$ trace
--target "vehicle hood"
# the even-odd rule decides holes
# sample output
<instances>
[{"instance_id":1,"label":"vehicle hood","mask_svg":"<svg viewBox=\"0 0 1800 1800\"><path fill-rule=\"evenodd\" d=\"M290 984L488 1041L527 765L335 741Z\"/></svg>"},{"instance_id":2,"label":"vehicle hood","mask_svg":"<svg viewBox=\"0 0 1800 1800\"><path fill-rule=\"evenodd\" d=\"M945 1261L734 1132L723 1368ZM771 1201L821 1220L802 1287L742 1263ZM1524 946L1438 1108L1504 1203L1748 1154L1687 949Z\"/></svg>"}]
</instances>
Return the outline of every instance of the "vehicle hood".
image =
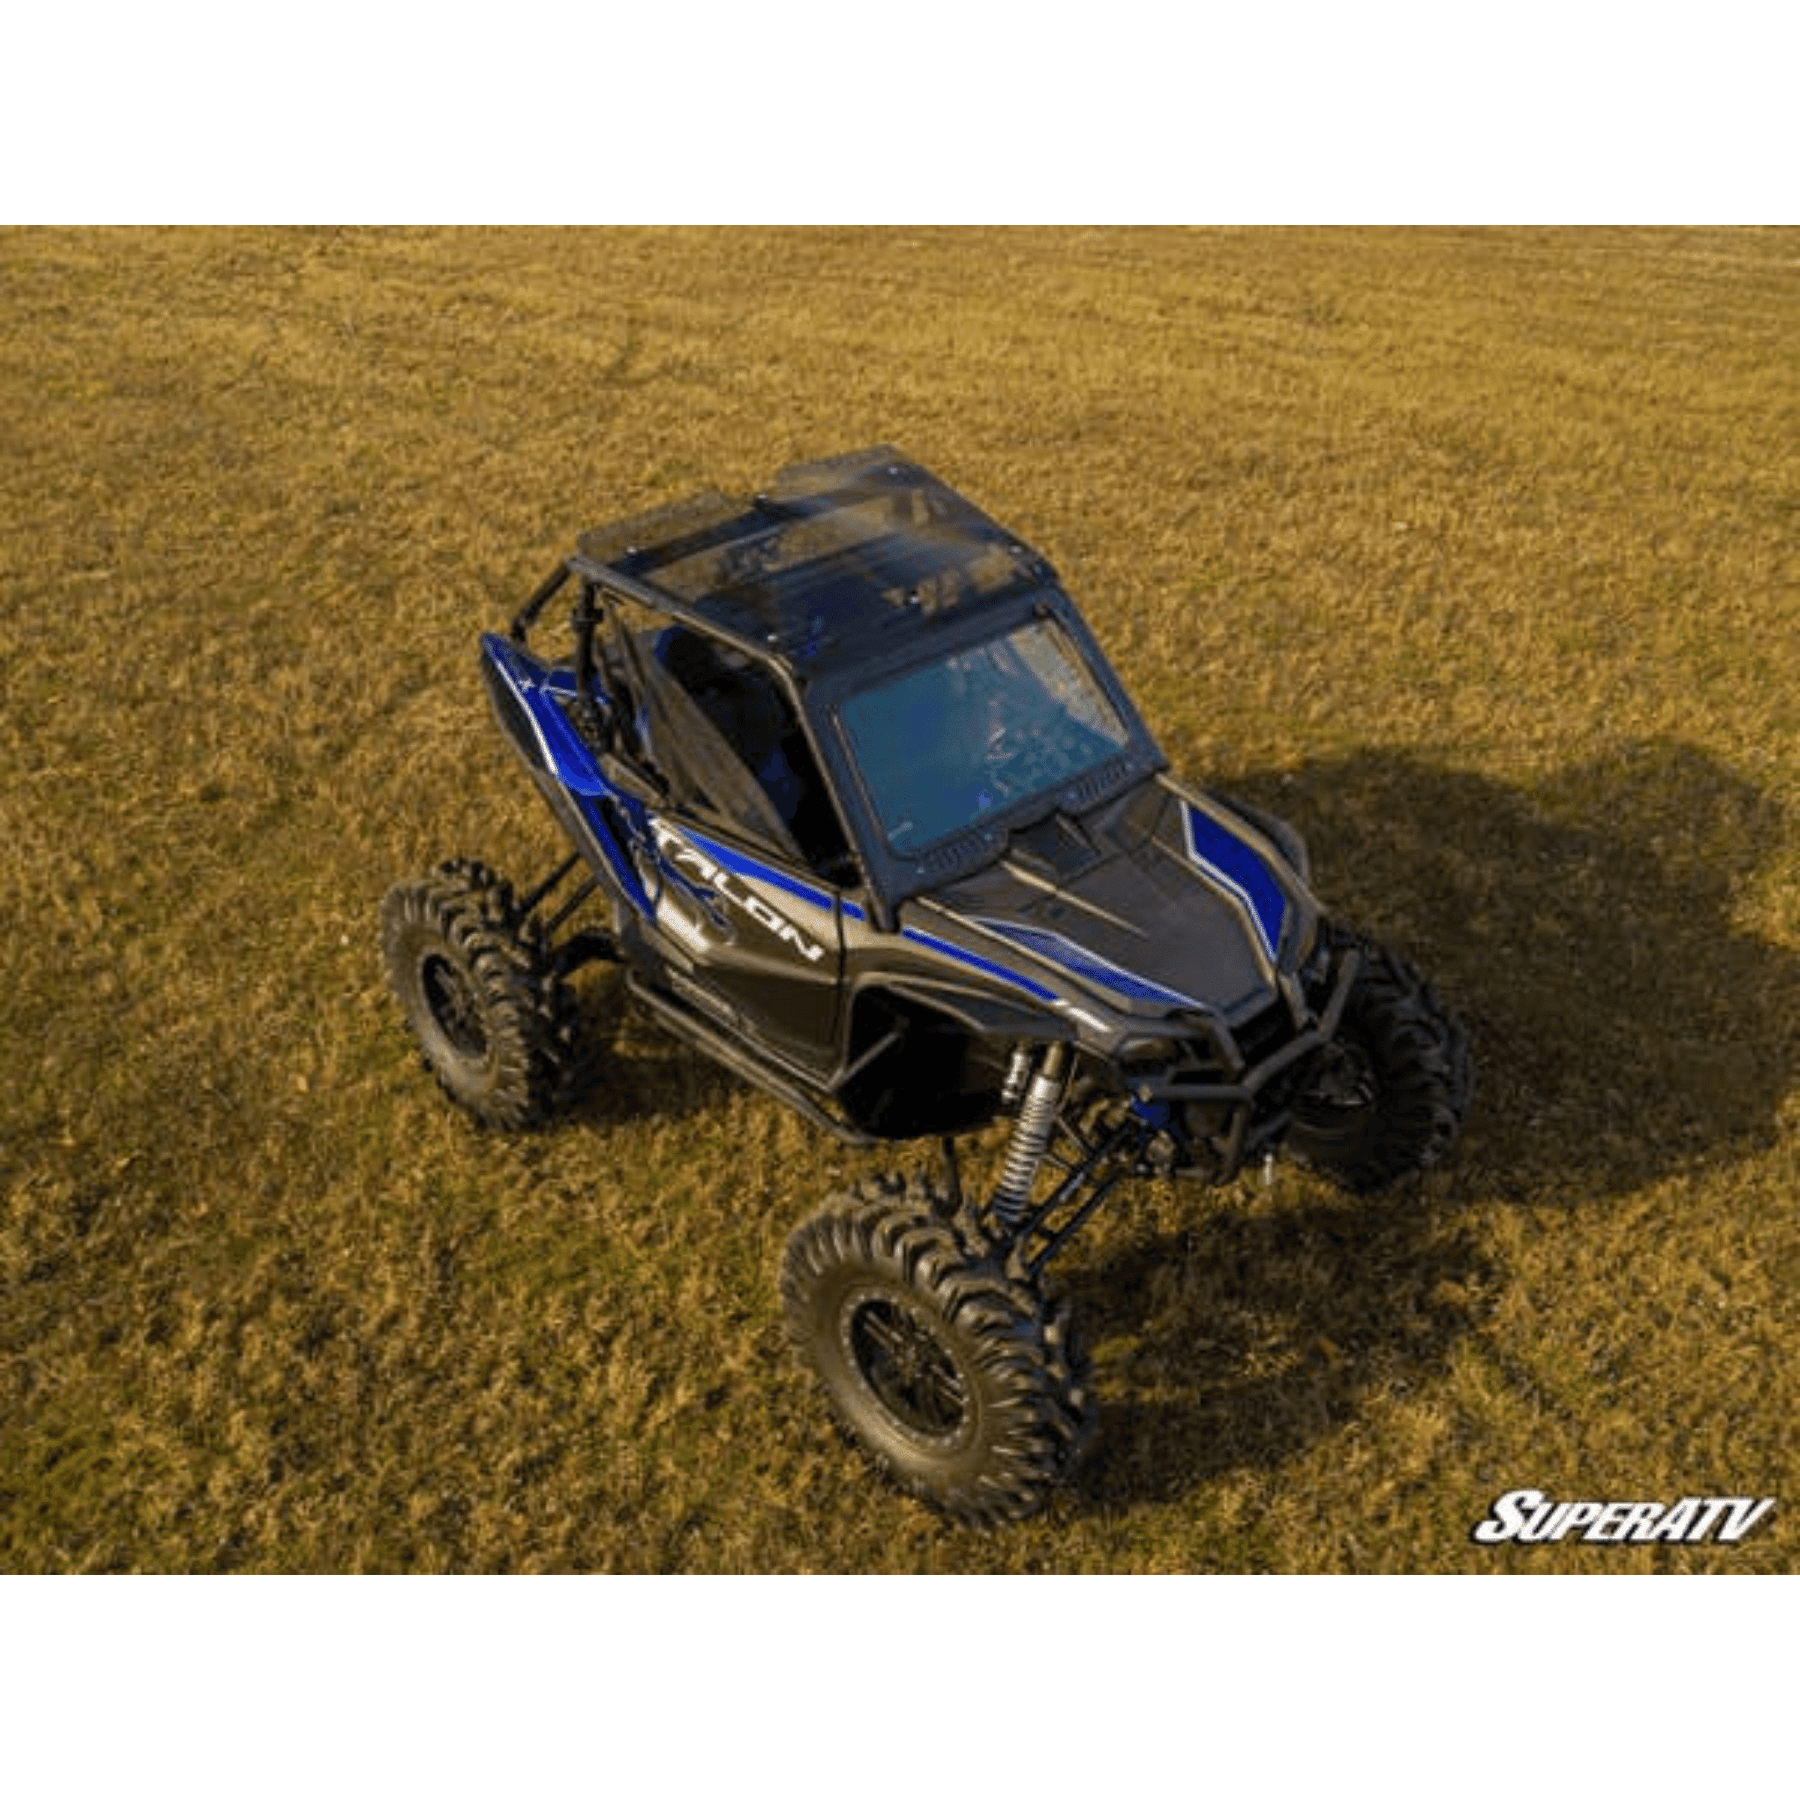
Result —
<instances>
[{"instance_id":1,"label":"vehicle hood","mask_svg":"<svg viewBox=\"0 0 1800 1800\"><path fill-rule=\"evenodd\" d=\"M1014 836L1003 858L933 896L949 915L987 940L986 954L1066 988L1072 985L1111 1009L1161 1017L1174 1010L1203 1009L1237 1020L1268 1005L1310 944L1316 913L1304 884L1276 846L1250 823L1217 799L1186 792L1160 776L1080 820L1058 815Z\"/></svg>"}]
</instances>

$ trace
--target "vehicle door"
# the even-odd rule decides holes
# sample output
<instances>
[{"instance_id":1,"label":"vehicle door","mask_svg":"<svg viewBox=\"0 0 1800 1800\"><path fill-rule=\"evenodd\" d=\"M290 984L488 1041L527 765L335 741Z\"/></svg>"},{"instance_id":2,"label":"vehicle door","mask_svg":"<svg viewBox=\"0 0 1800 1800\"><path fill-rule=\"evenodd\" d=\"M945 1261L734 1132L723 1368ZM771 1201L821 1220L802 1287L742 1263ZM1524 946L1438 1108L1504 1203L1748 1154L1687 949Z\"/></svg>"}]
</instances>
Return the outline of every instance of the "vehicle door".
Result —
<instances>
[{"instance_id":1,"label":"vehicle door","mask_svg":"<svg viewBox=\"0 0 1800 1800\"><path fill-rule=\"evenodd\" d=\"M654 919L674 996L730 1029L761 1035L778 1051L815 1070L828 1070L836 1059L842 962L842 894L832 877L837 846L816 831L823 794L791 703L773 669L689 623L661 621L635 631L630 647L643 697L638 731L646 755L668 786L669 802L647 816L660 881L654 899Z\"/></svg>"}]
</instances>

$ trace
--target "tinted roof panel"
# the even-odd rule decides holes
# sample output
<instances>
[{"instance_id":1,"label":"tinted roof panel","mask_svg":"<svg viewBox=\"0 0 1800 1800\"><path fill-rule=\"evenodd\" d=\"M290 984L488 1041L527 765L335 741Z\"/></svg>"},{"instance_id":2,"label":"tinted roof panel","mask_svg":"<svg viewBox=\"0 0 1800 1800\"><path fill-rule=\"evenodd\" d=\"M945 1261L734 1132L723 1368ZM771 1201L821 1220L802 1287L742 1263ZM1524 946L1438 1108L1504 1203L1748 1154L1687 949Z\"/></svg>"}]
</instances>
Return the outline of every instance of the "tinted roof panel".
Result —
<instances>
[{"instance_id":1,"label":"tinted roof panel","mask_svg":"<svg viewBox=\"0 0 1800 1800\"><path fill-rule=\"evenodd\" d=\"M947 486L887 447L787 469L769 491L746 503L710 493L581 537L585 557L666 593L802 662L824 662L842 647L938 613L967 610L1054 578L1048 564Z\"/></svg>"}]
</instances>

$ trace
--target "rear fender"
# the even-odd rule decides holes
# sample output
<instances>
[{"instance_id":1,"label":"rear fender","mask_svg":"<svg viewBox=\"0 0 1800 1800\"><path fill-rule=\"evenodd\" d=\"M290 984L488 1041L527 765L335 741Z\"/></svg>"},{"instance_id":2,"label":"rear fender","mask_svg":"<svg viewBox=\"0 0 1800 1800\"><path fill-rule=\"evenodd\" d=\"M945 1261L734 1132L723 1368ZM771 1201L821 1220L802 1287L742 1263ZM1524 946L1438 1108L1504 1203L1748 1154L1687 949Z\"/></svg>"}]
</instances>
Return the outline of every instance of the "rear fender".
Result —
<instances>
[{"instance_id":1,"label":"rear fender","mask_svg":"<svg viewBox=\"0 0 1800 1800\"><path fill-rule=\"evenodd\" d=\"M613 791L601 772L596 753L575 729L563 707L575 695L572 675L546 666L507 639L491 633L481 637L482 672L498 723L515 749L533 770L550 776L574 794L598 798Z\"/></svg>"},{"instance_id":2,"label":"rear fender","mask_svg":"<svg viewBox=\"0 0 1800 1800\"><path fill-rule=\"evenodd\" d=\"M558 819L599 872L606 874L634 907L647 918L653 915L654 903L640 878L630 846L650 847L649 817L643 793L625 781L609 780L604 759L575 728L564 708L576 694L570 672L545 665L506 638L485 633L481 638L482 673L495 714L505 736L526 765Z\"/></svg>"}]
</instances>

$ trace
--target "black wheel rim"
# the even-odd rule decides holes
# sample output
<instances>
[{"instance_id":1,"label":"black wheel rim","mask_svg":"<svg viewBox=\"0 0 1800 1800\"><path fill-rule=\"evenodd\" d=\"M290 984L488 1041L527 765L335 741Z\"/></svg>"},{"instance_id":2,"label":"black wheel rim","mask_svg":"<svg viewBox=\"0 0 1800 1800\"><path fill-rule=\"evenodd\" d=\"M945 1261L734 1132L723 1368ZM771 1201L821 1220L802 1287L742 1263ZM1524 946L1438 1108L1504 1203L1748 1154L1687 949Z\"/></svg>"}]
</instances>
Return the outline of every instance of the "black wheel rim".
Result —
<instances>
[{"instance_id":1,"label":"black wheel rim","mask_svg":"<svg viewBox=\"0 0 1800 1800\"><path fill-rule=\"evenodd\" d=\"M420 975L423 995L433 1021L441 1035L459 1055L476 1060L486 1055L488 1040L473 984L466 970L442 956L428 957Z\"/></svg>"},{"instance_id":2,"label":"black wheel rim","mask_svg":"<svg viewBox=\"0 0 1800 1800\"><path fill-rule=\"evenodd\" d=\"M959 1434L970 1411L969 1391L954 1357L917 1309L898 1297L868 1297L853 1308L847 1322L848 1346L860 1376L879 1403L902 1427L921 1436L942 1440Z\"/></svg>"},{"instance_id":3,"label":"black wheel rim","mask_svg":"<svg viewBox=\"0 0 1800 1800\"><path fill-rule=\"evenodd\" d=\"M1294 1103L1294 1115L1304 1128L1323 1139L1349 1139L1355 1137L1380 1095L1374 1060L1364 1044L1346 1035L1333 1042L1324 1052L1316 1078Z\"/></svg>"}]
</instances>

